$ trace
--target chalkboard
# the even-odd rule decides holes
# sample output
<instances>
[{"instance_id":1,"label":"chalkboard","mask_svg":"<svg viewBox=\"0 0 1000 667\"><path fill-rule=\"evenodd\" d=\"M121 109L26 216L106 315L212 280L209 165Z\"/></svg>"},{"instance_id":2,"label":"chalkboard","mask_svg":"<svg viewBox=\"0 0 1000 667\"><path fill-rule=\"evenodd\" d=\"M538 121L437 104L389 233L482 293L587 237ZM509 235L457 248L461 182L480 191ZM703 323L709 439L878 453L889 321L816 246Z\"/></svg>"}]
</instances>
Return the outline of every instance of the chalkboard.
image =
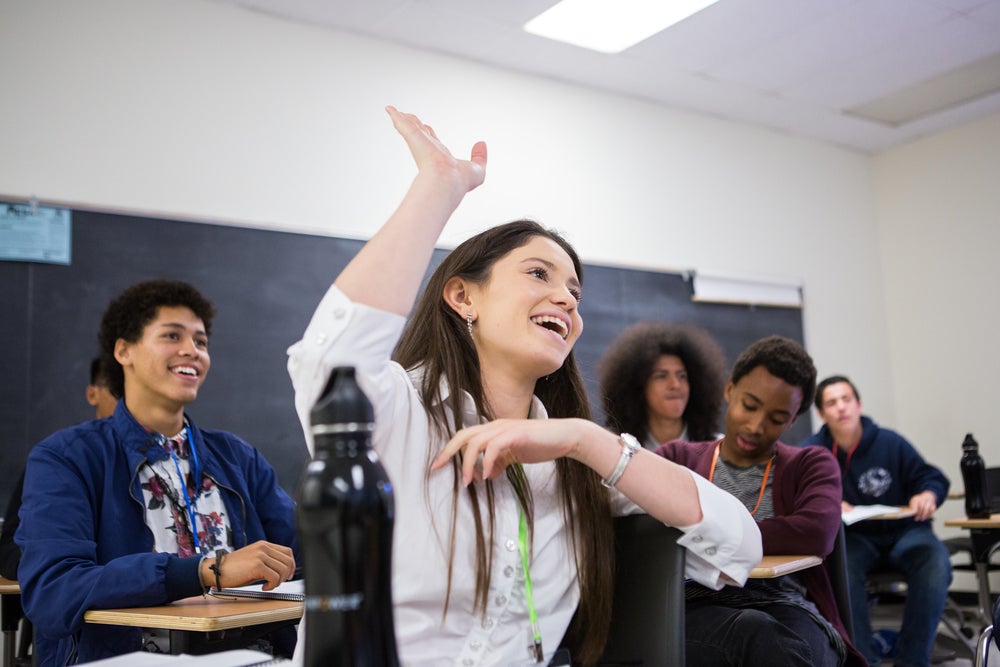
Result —
<instances>
[{"instance_id":1,"label":"chalkboard","mask_svg":"<svg viewBox=\"0 0 1000 667\"><path fill-rule=\"evenodd\" d=\"M0 302L4 307L0 330L0 358L4 380L0 385L0 504L9 497L31 446L55 430L89 419L94 414L83 398L100 318L108 302L124 288L140 280L161 277L185 280L197 286L217 307L211 342L212 369L189 413L200 426L231 431L258 447L275 467L282 486L293 493L308 456L294 408L292 387L286 371L286 348L300 337L315 307L333 278L362 245L362 241L89 211L73 211L71 266L0 261ZM608 343L627 326L641 319L693 321L710 330L725 348L729 363L751 341L774 332L802 341L801 313L798 309L697 303L691 301L691 285L682 275L586 264L584 271L585 299L581 310L587 326L575 352L598 420L603 419L598 404L596 364ZM810 430L806 414L787 439L798 443ZM445 251L438 250L433 263L439 262Z\"/></svg>"}]
</instances>

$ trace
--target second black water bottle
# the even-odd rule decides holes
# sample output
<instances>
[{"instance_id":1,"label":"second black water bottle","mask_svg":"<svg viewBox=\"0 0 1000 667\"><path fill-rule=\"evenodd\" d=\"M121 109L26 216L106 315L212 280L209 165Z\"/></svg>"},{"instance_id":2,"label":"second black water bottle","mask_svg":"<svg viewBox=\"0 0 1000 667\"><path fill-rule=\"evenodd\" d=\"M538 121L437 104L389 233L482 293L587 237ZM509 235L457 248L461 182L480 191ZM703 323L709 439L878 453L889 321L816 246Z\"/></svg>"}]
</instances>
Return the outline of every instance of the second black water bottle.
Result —
<instances>
[{"instance_id":1,"label":"second black water bottle","mask_svg":"<svg viewBox=\"0 0 1000 667\"><path fill-rule=\"evenodd\" d=\"M310 413L316 454L307 467L299 489L298 520L305 563L305 667L340 667L377 666L396 667L399 663L393 625L391 585L391 555L394 512L392 486L370 443L374 425L373 408L357 383L353 367L336 367L325 392Z\"/></svg>"},{"instance_id":2,"label":"second black water bottle","mask_svg":"<svg viewBox=\"0 0 1000 667\"><path fill-rule=\"evenodd\" d=\"M965 507L968 518L988 518L990 514L989 498L987 493L984 461L978 451L978 444L971 433L966 435L962 445L963 454L960 462L960 466L965 490Z\"/></svg>"}]
</instances>

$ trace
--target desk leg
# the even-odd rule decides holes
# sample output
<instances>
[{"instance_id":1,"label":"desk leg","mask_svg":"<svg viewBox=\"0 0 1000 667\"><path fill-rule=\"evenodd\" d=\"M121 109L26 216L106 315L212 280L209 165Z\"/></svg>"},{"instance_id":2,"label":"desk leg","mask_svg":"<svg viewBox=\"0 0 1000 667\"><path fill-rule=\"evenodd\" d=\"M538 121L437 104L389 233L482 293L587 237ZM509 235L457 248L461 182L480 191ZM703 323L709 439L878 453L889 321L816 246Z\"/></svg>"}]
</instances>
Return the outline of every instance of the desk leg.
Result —
<instances>
[{"instance_id":1,"label":"desk leg","mask_svg":"<svg viewBox=\"0 0 1000 667\"><path fill-rule=\"evenodd\" d=\"M19 595L14 594L0 595L0 629L2 629L4 643L3 660L3 667L13 667L16 655L16 635L19 624L24 615Z\"/></svg>"},{"instance_id":2,"label":"desk leg","mask_svg":"<svg viewBox=\"0 0 1000 667\"><path fill-rule=\"evenodd\" d=\"M983 628L992 624L991 612L992 608L989 581L989 567L991 550L1000 542L1000 530L992 529L970 529L970 535L973 547L972 556L975 567L978 583L978 611Z\"/></svg>"}]
</instances>

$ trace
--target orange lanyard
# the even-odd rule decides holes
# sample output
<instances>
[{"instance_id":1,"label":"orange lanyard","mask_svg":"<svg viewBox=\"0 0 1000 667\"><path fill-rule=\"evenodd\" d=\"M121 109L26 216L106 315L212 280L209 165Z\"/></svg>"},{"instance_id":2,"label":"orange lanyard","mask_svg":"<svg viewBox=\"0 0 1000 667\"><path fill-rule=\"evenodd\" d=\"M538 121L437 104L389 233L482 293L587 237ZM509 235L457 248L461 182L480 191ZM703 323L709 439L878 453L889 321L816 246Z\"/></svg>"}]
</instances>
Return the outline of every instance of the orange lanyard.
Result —
<instances>
[{"instance_id":1,"label":"orange lanyard","mask_svg":"<svg viewBox=\"0 0 1000 667\"><path fill-rule=\"evenodd\" d=\"M764 474L756 504L750 512L752 516L756 513L762 501L763 496L765 492L766 486L770 473L772 465L776 455L772 455L765 468ZM722 440L720 439L715 449L713 456L708 479L711 483L716 465L719 457L719 453L721 448Z\"/></svg>"}]
</instances>

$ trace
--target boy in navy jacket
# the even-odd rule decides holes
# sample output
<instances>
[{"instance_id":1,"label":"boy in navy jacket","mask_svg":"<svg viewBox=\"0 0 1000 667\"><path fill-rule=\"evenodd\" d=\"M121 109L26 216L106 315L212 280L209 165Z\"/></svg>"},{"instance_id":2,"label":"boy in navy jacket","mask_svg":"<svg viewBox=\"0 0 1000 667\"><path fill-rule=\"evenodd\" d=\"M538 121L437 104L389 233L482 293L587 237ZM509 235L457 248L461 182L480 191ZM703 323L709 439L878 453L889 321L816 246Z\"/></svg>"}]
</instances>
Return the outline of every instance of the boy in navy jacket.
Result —
<instances>
[{"instance_id":1,"label":"boy in navy jacket","mask_svg":"<svg viewBox=\"0 0 1000 667\"><path fill-rule=\"evenodd\" d=\"M35 648L39 666L86 662L141 649L140 629L84 623L84 612L94 609L159 605L201 593L210 585L239 586L262 580L267 590L294 576L296 539L293 501L278 484L274 471L258 451L231 433L199 429L184 408L195 399L210 367L208 344L214 308L195 288L181 281L153 280L131 286L112 302L104 314L98 336L102 358L108 361L112 392L122 396L112 416L59 431L35 446L28 459L16 541L23 553L18 573L24 610L35 626Z\"/></svg>"},{"instance_id":2,"label":"boy in navy jacket","mask_svg":"<svg viewBox=\"0 0 1000 667\"><path fill-rule=\"evenodd\" d=\"M817 387L815 404L826 425L804 442L830 450L837 458L842 472L844 512L856 505L880 504L909 507L914 513L913 518L858 522L848 527L845 532L853 623L857 644L871 665L879 665L880 653L873 642L865 583L868 573L877 566L887 566L902 572L907 582L907 595L894 665L907 667L929 665L932 646L944 607L952 575L948 551L931 529L931 517L947 496L949 481L937 468L927 463L907 440L893 431L879 426L863 413L856 387L847 377L837 375L823 380Z\"/></svg>"}]
</instances>

